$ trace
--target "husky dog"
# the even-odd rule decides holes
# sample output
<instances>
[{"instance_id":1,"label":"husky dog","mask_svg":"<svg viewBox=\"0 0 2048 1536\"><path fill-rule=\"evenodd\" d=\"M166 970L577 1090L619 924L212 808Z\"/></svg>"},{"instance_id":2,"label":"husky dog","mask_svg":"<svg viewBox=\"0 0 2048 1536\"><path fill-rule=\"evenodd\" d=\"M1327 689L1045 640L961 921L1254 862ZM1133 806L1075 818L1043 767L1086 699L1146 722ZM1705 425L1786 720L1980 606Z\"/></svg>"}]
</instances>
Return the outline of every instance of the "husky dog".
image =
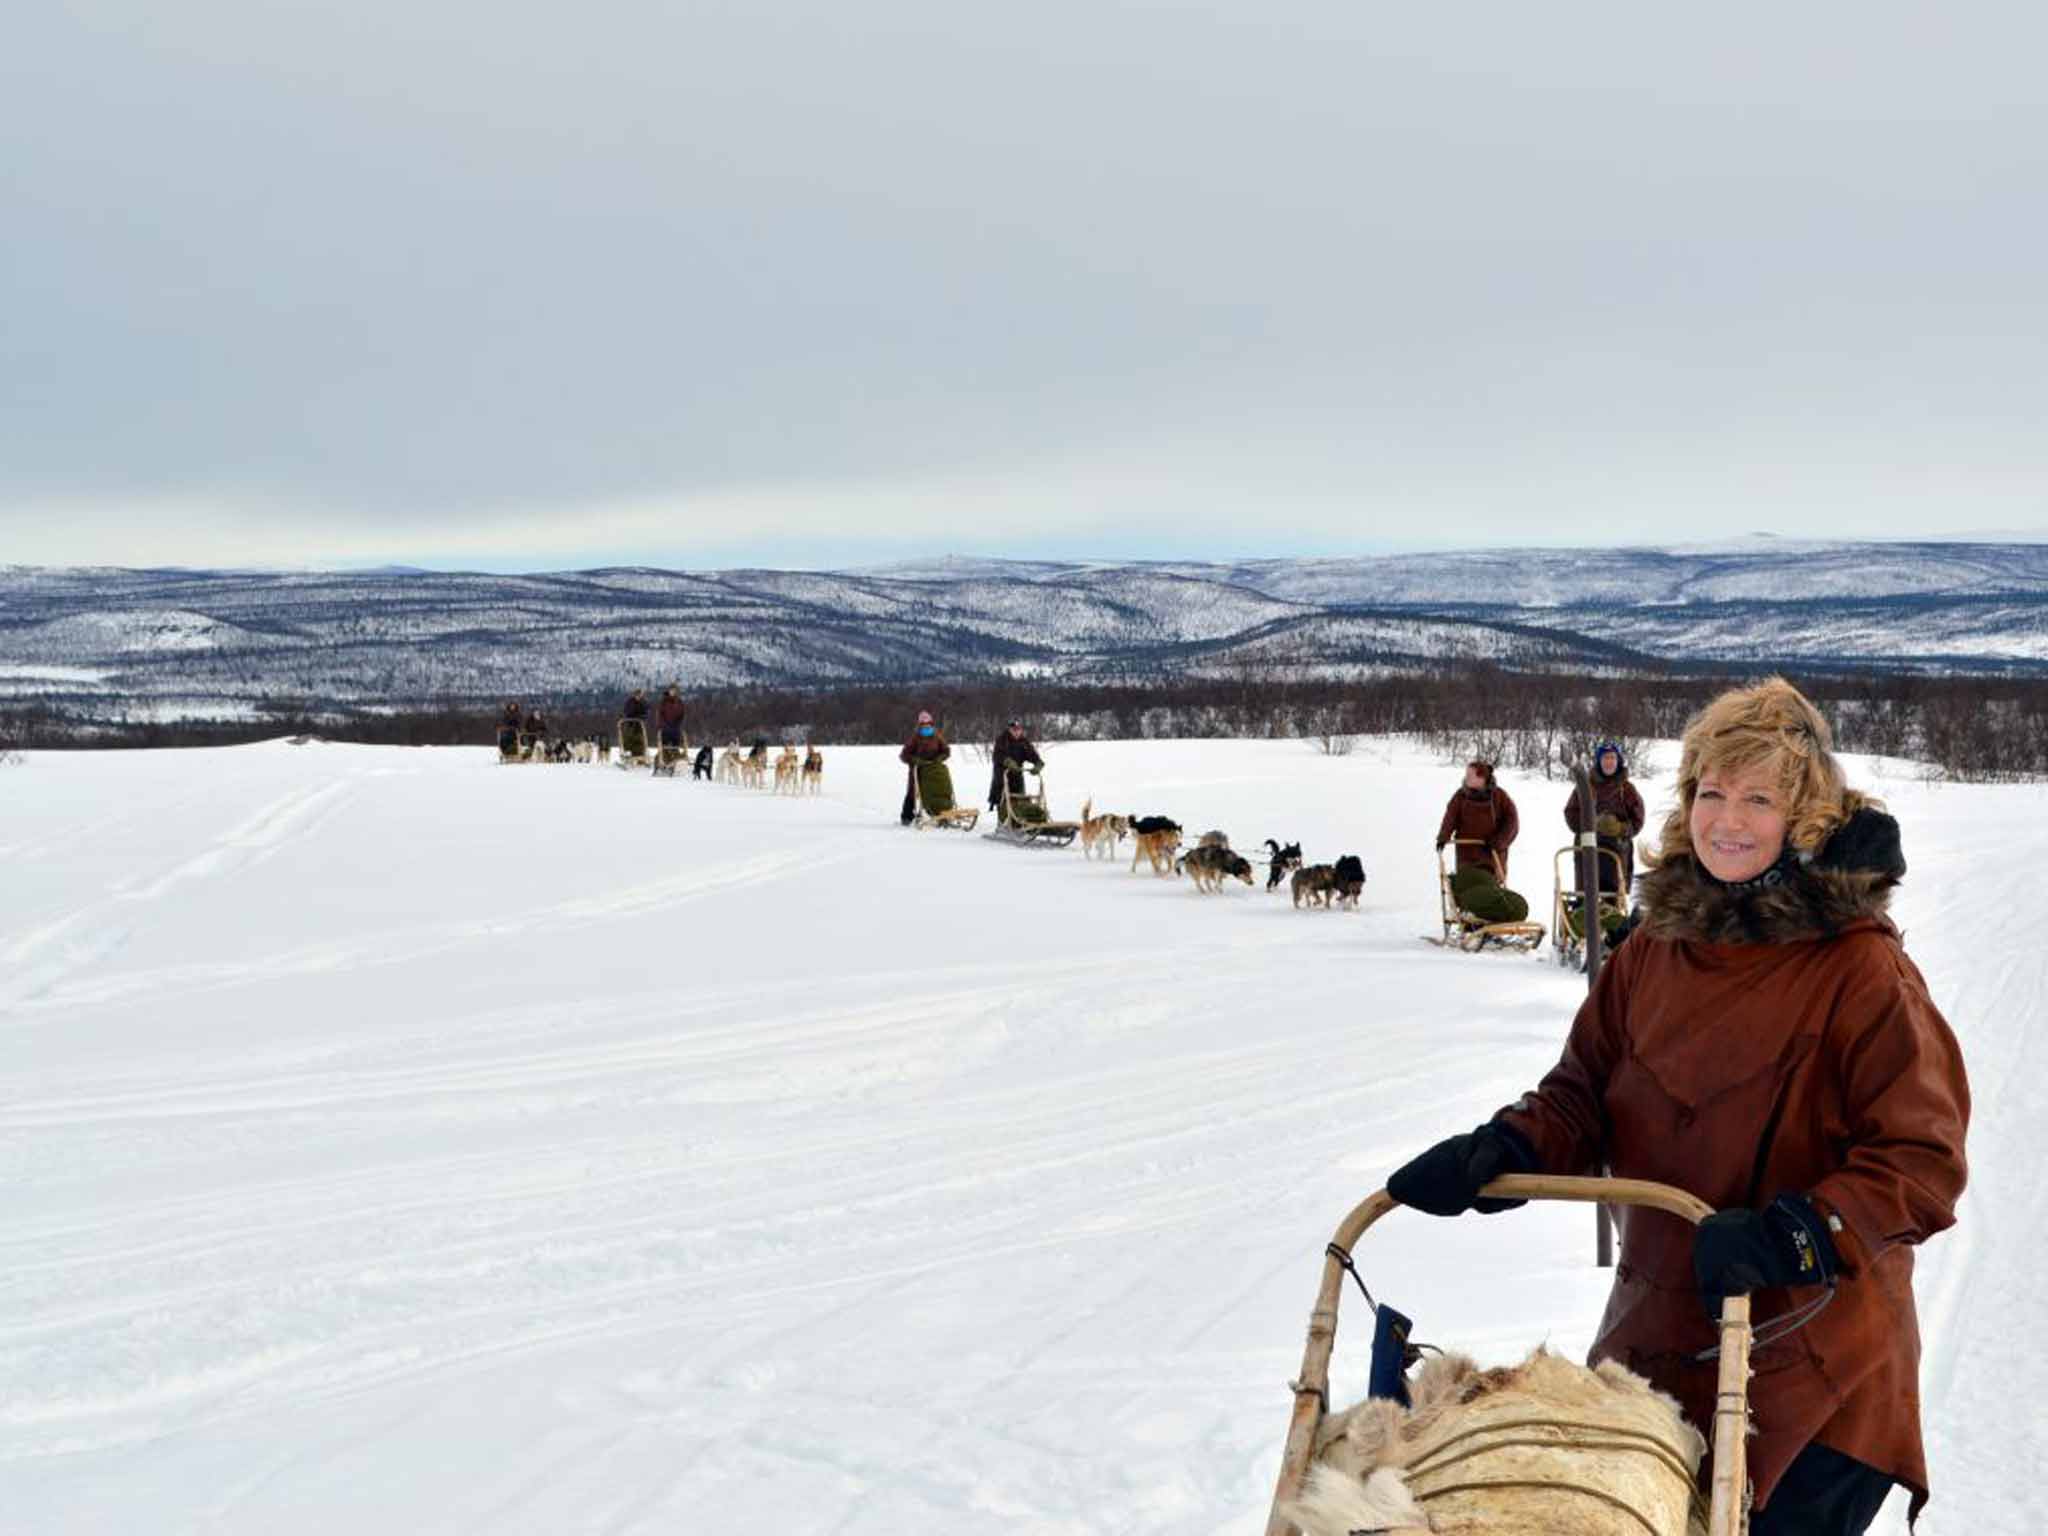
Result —
<instances>
[{"instance_id":1,"label":"husky dog","mask_svg":"<svg viewBox=\"0 0 2048 1536\"><path fill-rule=\"evenodd\" d=\"M1355 855L1344 855L1337 860L1333 870L1338 903L1356 911L1367 877L1360 858Z\"/></svg>"},{"instance_id":2,"label":"husky dog","mask_svg":"<svg viewBox=\"0 0 2048 1536\"><path fill-rule=\"evenodd\" d=\"M1099 817L1092 814L1092 797L1084 803L1081 821L1080 838L1084 857L1094 858L1099 851L1103 858L1115 858L1120 841L1131 834L1131 817L1108 812Z\"/></svg>"},{"instance_id":3,"label":"husky dog","mask_svg":"<svg viewBox=\"0 0 2048 1536\"><path fill-rule=\"evenodd\" d=\"M1265 844L1269 851L1269 871L1266 889L1269 893L1278 888L1291 872L1301 867L1303 862L1302 846L1297 842L1282 845L1269 838Z\"/></svg>"},{"instance_id":4,"label":"husky dog","mask_svg":"<svg viewBox=\"0 0 2048 1536\"><path fill-rule=\"evenodd\" d=\"M1296 908L1303 906L1305 897L1308 905L1328 908L1338 887L1334 868L1326 863L1300 868L1293 873L1291 881L1293 903Z\"/></svg>"},{"instance_id":5,"label":"husky dog","mask_svg":"<svg viewBox=\"0 0 2048 1536\"><path fill-rule=\"evenodd\" d=\"M801 760L793 745L786 744L773 763L773 791L777 794L796 794L801 791L800 772Z\"/></svg>"},{"instance_id":6,"label":"husky dog","mask_svg":"<svg viewBox=\"0 0 2048 1536\"><path fill-rule=\"evenodd\" d=\"M712 779L714 754L710 745L701 745L694 756L692 766L692 780L708 780Z\"/></svg>"},{"instance_id":7,"label":"husky dog","mask_svg":"<svg viewBox=\"0 0 2048 1536\"><path fill-rule=\"evenodd\" d=\"M1141 860L1149 861L1155 876L1163 877L1174 873L1174 858L1181 844L1182 828L1169 818L1162 816L1135 817L1131 823L1135 844L1132 872L1136 872Z\"/></svg>"},{"instance_id":8,"label":"husky dog","mask_svg":"<svg viewBox=\"0 0 2048 1536\"><path fill-rule=\"evenodd\" d=\"M1198 848L1219 848L1228 849L1230 845L1228 835L1220 830L1213 829L1203 833L1198 840Z\"/></svg>"},{"instance_id":9,"label":"husky dog","mask_svg":"<svg viewBox=\"0 0 2048 1536\"><path fill-rule=\"evenodd\" d=\"M1189 876L1197 892L1220 892L1225 877L1236 878L1249 887L1254 884L1251 866L1248 860L1230 850L1226 845L1203 843L1192 850L1180 861L1179 869Z\"/></svg>"},{"instance_id":10,"label":"husky dog","mask_svg":"<svg viewBox=\"0 0 2048 1536\"><path fill-rule=\"evenodd\" d=\"M823 755L816 748L806 743L801 769L801 792L810 795L818 795L822 793Z\"/></svg>"}]
</instances>

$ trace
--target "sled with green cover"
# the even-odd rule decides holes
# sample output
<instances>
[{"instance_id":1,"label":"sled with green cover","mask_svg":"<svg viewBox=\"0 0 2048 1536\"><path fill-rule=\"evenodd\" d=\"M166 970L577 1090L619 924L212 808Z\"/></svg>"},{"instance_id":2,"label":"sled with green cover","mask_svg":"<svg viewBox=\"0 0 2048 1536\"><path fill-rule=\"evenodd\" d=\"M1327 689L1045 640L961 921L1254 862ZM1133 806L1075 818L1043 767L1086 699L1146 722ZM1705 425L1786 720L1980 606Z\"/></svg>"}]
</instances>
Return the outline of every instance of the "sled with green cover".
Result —
<instances>
[{"instance_id":1,"label":"sled with green cover","mask_svg":"<svg viewBox=\"0 0 2048 1536\"><path fill-rule=\"evenodd\" d=\"M1610 848L1593 846L1582 850L1576 847L1559 848L1554 858L1554 884L1552 941L1559 965L1575 968L1583 967L1585 948L1585 893L1578 888L1577 855L1582 851L1593 853L1596 867L1604 874L1611 868L1615 890L1599 890L1594 908L1603 931L1611 935L1628 917L1627 869L1619 853Z\"/></svg>"},{"instance_id":2,"label":"sled with green cover","mask_svg":"<svg viewBox=\"0 0 2048 1536\"><path fill-rule=\"evenodd\" d=\"M653 760L650 754L647 722L643 719L620 719L617 723L617 734L620 768L649 767Z\"/></svg>"},{"instance_id":3,"label":"sled with green cover","mask_svg":"<svg viewBox=\"0 0 2048 1536\"><path fill-rule=\"evenodd\" d=\"M1468 910L1454 888L1454 870L1445 860L1445 849L1437 848L1442 928L1441 937L1425 936L1427 942L1476 954L1487 947L1533 952L1543 941L1547 932L1543 924L1520 920L1500 920L1497 916ZM1505 875L1497 852L1491 855L1497 879ZM1486 846L1481 839L1456 839L1458 846Z\"/></svg>"},{"instance_id":4,"label":"sled with green cover","mask_svg":"<svg viewBox=\"0 0 2048 1536\"><path fill-rule=\"evenodd\" d=\"M1036 781L1035 792L1021 787L1026 768L999 771L999 802L996 826L987 837L1021 846L1067 847L1079 836L1080 824L1072 821L1056 821L1050 818L1044 787L1042 766L1028 768Z\"/></svg>"},{"instance_id":5,"label":"sled with green cover","mask_svg":"<svg viewBox=\"0 0 2048 1536\"><path fill-rule=\"evenodd\" d=\"M957 806L949 768L943 760L917 760L910 767L910 782L915 803L912 826L920 830L930 826L962 831L971 830L978 822L979 810Z\"/></svg>"}]
</instances>

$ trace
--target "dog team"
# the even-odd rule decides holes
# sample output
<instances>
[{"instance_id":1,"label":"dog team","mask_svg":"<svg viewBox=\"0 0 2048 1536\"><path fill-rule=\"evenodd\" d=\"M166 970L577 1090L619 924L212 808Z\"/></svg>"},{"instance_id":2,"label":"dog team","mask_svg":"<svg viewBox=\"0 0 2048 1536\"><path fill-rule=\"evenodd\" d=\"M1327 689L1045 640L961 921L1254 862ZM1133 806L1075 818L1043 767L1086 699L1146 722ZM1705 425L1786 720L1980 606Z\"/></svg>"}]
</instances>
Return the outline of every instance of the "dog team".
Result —
<instances>
[{"instance_id":1,"label":"dog team","mask_svg":"<svg viewBox=\"0 0 2048 1536\"><path fill-rule=\"evenodd\" d=\"M1225 832L1208 830L1184 853L1182 825L1163 815L1095 814L1091 797L1083 806L1078 837L1084 858L1116 860L1125 839L1134 840L1132 873L1147 865L1157 877L1185 876L1197 893L1220 894L1228 880L1255 886L1252 862L1232 849ZM822 794L823 755L812 743L785 744L771 762L768 739L757 736L744 751L736 739L716 756L709 745L700 746L691 760L693 778L798 796ZM1367 878L1360 857L1348 853L1331 864L1306 865L1300 844L1266 840L1267 892L1287 881L1295 908L1357 907ZM618 747L622 762L646 759L646 725L652 712L658 732L657 772L674 772L688 754L684 733L685 707L676 684L671 683L651 711L643 689L634 689L621 708ZM525 709L517 702L507 702L499 722L500 761L609 762L613 745L597 735L573 741L550 738L542 711ZM1037 759L1019 724L1013 723L1004 747Z\"/></svg>"}]
</instances>

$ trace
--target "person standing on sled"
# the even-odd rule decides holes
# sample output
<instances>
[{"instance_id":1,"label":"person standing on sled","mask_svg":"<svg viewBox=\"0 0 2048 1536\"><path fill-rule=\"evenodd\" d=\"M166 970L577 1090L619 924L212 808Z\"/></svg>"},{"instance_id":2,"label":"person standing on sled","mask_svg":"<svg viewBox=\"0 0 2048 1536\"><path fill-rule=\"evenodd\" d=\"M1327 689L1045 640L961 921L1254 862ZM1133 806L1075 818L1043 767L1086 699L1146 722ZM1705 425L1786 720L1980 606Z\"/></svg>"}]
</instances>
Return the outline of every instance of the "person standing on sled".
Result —
<instances>
[{"instance_id":1,"label":"person standing on sled","mask_svg":"<svg viewBox=\"0 0 2048 1536\"><path fill-rule=\"evenodd\" d=\"M1042 769L1042 757L1029 739L1021 722L1011 719L990 748L993 766L988 798L989 809L1000 809L1005 774L1007 773L1011 793L1018 796L1025 792L1024 768L1028 764Z\"/></svg>"},{"instance_id":2,"label":"person standing on sled","mask_svg":"<svg viewBox=\"0 0 2048 1536\"><path fill-rule=\"evenodd\" d=\"M1929 1495L1918 1408L1919 1342L1912 1283L1914 1245L1951 1225L1966 1176L1964 1145L1971 1097L1959 1048L1885 910L1906 868L1896 821L1846 784L1825 720L1791 684L1775 679L1716 698L1686 729L1674 809L1642 883L1643 923L1608 964L1573 1022L1561 1059L1537 1087L1473 1132L1440 1143L1396 1171L1386 1187L1398 1201L1434 1215L1497 1211L1519 1202L1478 1199L1478 1190L1503 1173L1612 1174L1679 1185L1717 1208L1696 1230L1672 1215L1631 1209L1593 1360L1615 1359L1678 1398L1694 1425L1711 1424L1717 1386L1714 1318L1725 1295L1756 1291L1752 1536L1859 1536L1896 1483L1908 1489L1914 1519Z\"/></svg>"},{"instance_id":3,"label":"person standing on sled","mask_svg":"<svg viewBox=\"0 0 2048 1536\"><path fill-rule=\"evenodd\" d=\"M521 705L515 701L507 701L501 714L497 739L501 755L512 756L520 750L523 713Z\"/></svg>"},{"instance_id":4,"label":"person standing on sled","mask_svg":"<svg viewBox=\"0 0 2048 1536\"><path fill-rule=\"evenodd\" d=\"M684 746L683 733L685 707L677 684L672 683L666 687L657 707L659 746L679 752Z\"/></svg>"},{"instance_id":5,"label":"person standing on sled","mask_svg":"<svg viewBox=\"0 0 2048 1536\"><path fill-rule=\"evenodd\" d=\"M631 756L643 755L647 748L646 722L649 712L644 689L634 688L621 708L620 746L622 753Z\"/></svg>"},{"instance_id":6,"label":"person standing on sled","mask_svg":"<svg viewBox=\"0 0 2048 1536\"><path fill-rule=\"evenodd\" d=\"M1643 798L1629 779L1626 763L1616 743L1602 742L1595 750L1591 778L1595 816L1594 829L1600 846L1621 858L1621 893L1625 898L1633 888L1634 842L1647 824ZM1573 793L1565 802L1563 813L1568 826L1574 835L1584 831L1577 793ZM1600 887L1603 892L1615 892L1616 869L1603 857L1600 863Z\"/></svg>"},{"instance_id":7,"label":"person standing on sled","mask_svg":"<svg viewBox=\"0 0 2048 1536\"><path fill-rule=\"evenodd\" d=\"M1480 758L1468 763L1462 785L1449 802L1437 834L1436 849L1455 844L1456 857L1451 878L1453 895L1462 909L1489 923L1522 922L1529 916L1527 900L1505 886L1509 848L1519 833L1518 810L1506 791L1496 784L1492 764Z\"/></svg>"},{"instance_id":8,"label":"person standing on sled","mask_svg":"<svg viewBox=\"0 0 2048 1536\"><path fill-rule=\"evenodd\" d=\"M928 763L944 763L950 755L950 748L929 712L920 712L917 718L915 730L899 753L899 760L907 766L906 792L901 810L901 823L908 827L915 818L918 798L916 778L921 765Z\"/></svg>"}]
</instances>

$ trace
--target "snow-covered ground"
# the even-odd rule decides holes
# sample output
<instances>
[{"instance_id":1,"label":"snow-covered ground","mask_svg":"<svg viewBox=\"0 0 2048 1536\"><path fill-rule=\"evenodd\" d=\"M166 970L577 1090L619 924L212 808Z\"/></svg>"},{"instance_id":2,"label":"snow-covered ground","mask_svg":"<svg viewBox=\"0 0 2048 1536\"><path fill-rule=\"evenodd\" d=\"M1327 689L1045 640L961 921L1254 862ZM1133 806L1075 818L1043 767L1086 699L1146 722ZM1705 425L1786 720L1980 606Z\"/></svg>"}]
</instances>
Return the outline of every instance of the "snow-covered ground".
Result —
<instances>
[{"instance_id":1,"label":"snow-covered ground","mask_svg":"<svg viewBox=\"0 0 2048 1536\"><path fill-rule=\"evenodd\" d=\"M1127 868L894 824L901 772L884 750L828 750L827 796L808 802L591 768L497 768L489 752L276 745L215 752L35 756L0 779L0 1529L9 1532L1175 1532L1261 1529L1323 1244L1340 1215L1407 1153L1487 1115L1551 1063L1583 983L1542 961L1443 953L1417 941L1436 917L1430 838L1455 772L1399 746L1328 759L1296 743L1072 745L1048 752L1056 810L1109 806L1364 856L1372 878L1361 914L1303 913L1259 889L1205 898ZM1863 766L1904 820L1913 870L1898 907L1909 945L1965 1042L1977 1094L1972 1186L1959 1227L1927 1249L1921 1275L1935 1499L1923 1531L2032 1532L2020 1479L2048 1458L2038 1277L2047 1271L2045 947L2009 879L2048 853L2048 790L1938 787ZM1582 1351L1605 1293L1585 1210L1534 1208L1495 1220L1390 1219L1359 1253L1375 1291L1417 1316L1420 1336L1506 1359L1541 1340ZM1563 789L1511 776L1526 821L1512 882L1546 902ZM1361 1390L1365 1340L1355 1311L1337 1352L1337 1396ZM976 796L987 771L958 753L960 789Z\"/></svg>"}]
</instances>

